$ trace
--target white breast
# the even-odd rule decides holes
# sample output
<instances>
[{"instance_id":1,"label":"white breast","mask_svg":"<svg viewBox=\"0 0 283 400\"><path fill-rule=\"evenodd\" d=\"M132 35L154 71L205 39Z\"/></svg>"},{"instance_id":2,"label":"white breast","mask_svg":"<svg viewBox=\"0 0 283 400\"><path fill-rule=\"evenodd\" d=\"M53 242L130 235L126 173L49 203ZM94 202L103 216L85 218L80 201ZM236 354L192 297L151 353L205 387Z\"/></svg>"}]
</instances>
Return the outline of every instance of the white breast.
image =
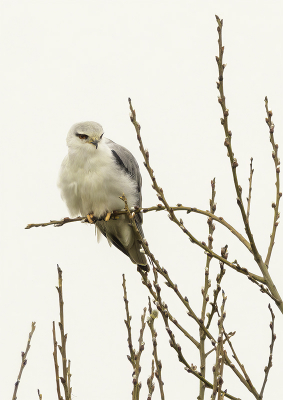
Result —
<instances>
[{"instance_id":1,"label":"white breast","mask_svg":"<svg viewBox=\"0 0 283 400\"><path fill-rule=\"evenodd\" d=\"M130 207L136 205L137 201L136 188L136 184L129 175L122 170L116 163L111 151L102 140L97 149L93 152L93 147L84 146L78 149L69 149L69 153L62 163L58 184L62 197L65 201L72 216L80 214L84 216L89 213L93 212L95 216L99 218L108 212L124 208L124 202L119 197L124 193L127 198Z\"/></svg>"}]
</instances>

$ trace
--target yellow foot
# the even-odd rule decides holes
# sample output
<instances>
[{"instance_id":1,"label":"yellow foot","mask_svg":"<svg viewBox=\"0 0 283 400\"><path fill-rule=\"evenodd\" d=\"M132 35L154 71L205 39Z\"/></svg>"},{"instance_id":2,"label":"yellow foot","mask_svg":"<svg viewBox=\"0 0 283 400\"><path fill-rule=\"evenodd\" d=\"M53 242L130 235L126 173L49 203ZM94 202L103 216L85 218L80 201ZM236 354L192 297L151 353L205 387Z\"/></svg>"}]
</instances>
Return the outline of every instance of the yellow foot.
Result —
<instances>
[{"instance_id":1,"label":"yellow foot","mask_svg":"<svg viewBox=\"0 0 283 400\"><path fill-rule=\"evenodd\" d=\"M109 222L109 220L111 216L111 212L108 212L105 218L106 223L108 220Z\"/></svg>"},{"instance_id":2,"label":"yellow foot","mask_svg":"<svg viewBox=\"0 0 283 400\"><path fill-rule=\"evenodd\" d=\"M93 224L94 223L93 220L94 214L92 213L88 213L90 214L86 214L88 215L86 216L89 223Z\"/></svg>"}]
</instances>

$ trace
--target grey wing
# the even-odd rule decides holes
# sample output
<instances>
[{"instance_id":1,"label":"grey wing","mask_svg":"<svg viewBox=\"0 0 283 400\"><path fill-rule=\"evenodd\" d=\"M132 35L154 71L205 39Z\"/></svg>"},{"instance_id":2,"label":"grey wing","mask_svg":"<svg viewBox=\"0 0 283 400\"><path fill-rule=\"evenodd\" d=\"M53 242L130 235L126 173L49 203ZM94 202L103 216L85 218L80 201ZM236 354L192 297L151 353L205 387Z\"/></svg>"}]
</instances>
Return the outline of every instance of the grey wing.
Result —
<instances>
[{"instance_id":1,"label":"grey wing","mask_svg":"<svg viewBox=\"0 0 283 400\"><path fill-rule=\"evenodd\" d=\"M137 187L138 202L137 204L140 208L142 205L142 195L141 191L142 183L142 179L137 161L136 160L129 150L122 146L114 142L109 139L105 139L108 146L111 150L116 162L124 172L128 173L136 183ZM135 218L139 231L143 237L143 233L141 225L143 220L143 217L141 213L138 213Z\"/></svg>"}]
</instances>

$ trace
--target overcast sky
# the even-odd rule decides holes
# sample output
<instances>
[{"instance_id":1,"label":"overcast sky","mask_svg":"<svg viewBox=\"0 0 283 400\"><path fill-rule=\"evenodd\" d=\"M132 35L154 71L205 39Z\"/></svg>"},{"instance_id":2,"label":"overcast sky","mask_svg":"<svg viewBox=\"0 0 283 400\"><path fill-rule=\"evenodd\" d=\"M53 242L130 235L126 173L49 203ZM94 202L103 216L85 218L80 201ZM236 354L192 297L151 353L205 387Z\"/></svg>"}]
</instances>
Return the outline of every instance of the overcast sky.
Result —
<instances>
[{"instance_id":1,"label":"overcast sky","mask_svg":"<svg viewBox=\"0 0 283 400\"><path fill-rule=\"evenodd\" d=\"M239 163L238 174L244 199L247 195L250 157L255 159L250 223L258 248L265 259L273 220L272 203L275 199L275 172L265 117L264 96L268 96L275 126L275 138L281 155L283 142L282 53L282 1L191 1L96 1L44 1L1 1L0 41L1 45L1 269L0 390L2 399L11 399L21 360L20 352L24 350L32 320L37 325L18 393L18 400L36 399L38 387L46 400L56 398L53 358L52 321L59 321L56 264L63 270L66 330L68 334L67 353L71 361L73 399L131 399L132 369L126 357L128 353L121 274L126 274L129 304L133 320L132 330L136 349L142 310L147 304L148 291L141 283L140 276L129 259L102 239L98 245L92 226L75 222L59 228L48 227L25 230L27 223L44 222L69 216L57 187L58 170L67 150L65 139L69 128L76 122L91 120L101 123L107 137L129 149L139 162L143 179L143 204L150 207L158 202L143 164L134 129L129 118L128 96L132 98L142 130L144 145L149 149L151 165L169 203L208 209L211 193L210 180L216 178L217 215L222 216L244 234L224 142L224 133L220 124L221 110L217 100L216 82L218 74L215 59L218 50L215 13L224 19L223 33L225 72L224 81L230 128L233 133L233 149ZM227 295L226 331L237 331L232 342L256 389L260 390L269 353L270 335L269 298L243 276L227 268L222 287ZM144 231L151 250L183 294L187 295L195 312L199 315L201 308L201 288L204 283L205 256L202 250L191 244L178 227L171 223L165 213L149 213L144 216ZM187 374L169 345L162 318L156 321L159 356L162 360L166 399L197 399L199 384L196 378ZM281 394L283 335L283 317L272 302L276 316L275 329L277 335L273 363L266 389L265 399L279 398ZM261 274L249 253L228 231L216 225L214 250L219 253L222 246L229 244L229 257L256 274ZM279 225L269 270L279 291L283 296L282 247L283 241L282 226ZM198 340L198 330L170 290L163 285L162 294L176 318ZM192 233L200 240L207 240L207 225L205 216L178 214ZM254 398L226 368L223 388L236 397L248 400ZM145 334L145 349L142 359L142 400L147 396L146 380L150 373L151 340L148 329ZM178 331L173 330L188 362L199 366L199 353ZM219 265L214 260L211 265L212 294ZM210 381L215 356L211 356L207 373ZM160 398L157 389L153 398ZM208 389L206 399L212 394Z\"/></svg>"}]
</instances>

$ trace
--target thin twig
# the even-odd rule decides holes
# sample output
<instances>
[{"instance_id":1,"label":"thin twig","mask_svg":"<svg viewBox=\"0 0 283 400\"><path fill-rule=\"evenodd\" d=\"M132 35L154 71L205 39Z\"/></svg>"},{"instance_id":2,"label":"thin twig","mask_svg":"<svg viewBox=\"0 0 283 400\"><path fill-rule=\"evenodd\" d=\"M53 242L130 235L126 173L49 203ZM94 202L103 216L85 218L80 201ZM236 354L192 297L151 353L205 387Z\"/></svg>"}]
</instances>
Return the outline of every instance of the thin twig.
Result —
<instances>
[{"instance_id":1,"label":"thin twig","mask_svg":"<svg viewBox=\"0 0 283 400\"><path fill-rule=\"evenodd\" d=\"M254 169L252 167L253 158L251 158L250 161L250 176L248 180L249 180L249 192L247 200L247 219L249 222L250 210L251 201L252 185L252 179L254 171Z\"/></svg>"},{"instance_id":2,"label":"thin twig","mask_svg":"<svg viewBox=\"0 0 283 400\"><path fill-rule=\"evenodd\" d=\"M53 336L53 347L54 345L53 355L55 370L56 384L58 400L63 400L63 398L61 395L60 387L59 372L59 368L57 354L57 343L56 336L55 323L53 320L53 330L52 328Z\"/></svg>"},{"instance_id":3,"label":"thin twig","mask_svg":"<svg viewBox=\"0 0 283 400\"><path fill-rule=\"evenodd\" d=\"M38 390L37 393L38 391L39 400L42 400L43 397L42 394L41 395L39 388Z\"/></svg>"},{"instance_id":4,"label":"thin twig","mask_svg":"<svg viewBox=\"0 0 283 400\"><path fill-rule=\"evenodd\" d=\"M51 220L50 222L44 223L35 223L28 224L25 228L25 229L29 229L35 227L45 227L50 225L54 225L54 227L59 227L67 223L81 221L88 222L86 219L86 217L82 217L78 216L80 217L72 218L66 217L61 220ZM84 221L85 220L87 221Z\"/></svg>"},{"instance_id":5,"label":"thin twig","mask_svg":"<svg viewBox=\"0 0 283 400\"><path fill-rule=\"evenodd\" d=\"M154 391L155 387L155 385L153 381L154 377L154 360L153 358L152 363L151 374L147 380L147 384L149 392L148 395L147 400L151 400L152 399L152 395Z\"/></svg>"},{"instance_id":6,"label":"thin twig","mask_svg":"<svg viewBox=\"0 0 283 400\"><path fill-rule=\"evenodd\" d=\"M232 351L233 355L232 354L233 357L236 361L242 371L245 378L244 380L241 379L242 382L255 397L257 399L259 399L259 395L253 385L246 371L244 366L240 361L234 349L229 336L226 332L225 329L223 329L225 337ZM227 362L228 358L226 354L225 357L225 363L232 369L234 373L238 376L238 371L233 363L229 362Z\"/></svg>"},{"instance_id":7,"label":"thin twig","mask_svg":"<svg viewBox=\"0 0 283 400\"><path fill-rule=\"evenodd\" d=\"M268 267L270 260L272 251L275 241L275 236L277 227L279 223L278 220L280 215L279 212L279 206L280 198L282 197L282 193L280 191L280 161L278 157L278 144L275 144L274 137L274 129L275 125L272 121L272 115L273 115L272 111L268 109L268 99L269 98L265 97L265 107L267 115L266 122L269 128L270 137L270 141L273 149L272 153L272 157L274 161L276 173L276 199L275 203L272 203L272 207L274 210L273 229L270 238L270 242L267 254L265 261L265 263Z\"/></svg>"},{"instance_id":8,"label":"thin twig","mask_svg":"<svg viewBox=\"0 0 283 400\"><path fill-rule=\"evenodd\" d=\"M36 323L34 322L32 322L31 329L28 339L26 349L24 352L21 352L21 358L22 358L20 370L18 375L17 380L15 384L12 400L16 400L17 398L17 393L20 382L24 367L26 366L27 362L27 357L26 359L29 350L31 346L30 343L31 343L31 339L36 327Z\"/></svg>"},{"instance_id":9,"label":"thin twig","mask_svg":"<svg viewBox=\"0 0 283 400\"><path fill-rule=\"evenodd\" d=\"M123 282L122 284L124 292L124 297L123 297L125 304L126 315L127 319L125 320L124 321L127 328L128 333L128 337L127 342L128 340L128 345L130 352L130 356L127 356L129 360L133 367L134 369L135 361L135 353L133 349L132 339L131 330L131 318L132 318L129 313L129 309L128 302L129 302L127 298L126 283L125 275L123 273Z\"/></svg>"},{"instance_id":10,"label":"thin twig","mask_svg":"<svg viewBox=\"0 0 283 400\"><path fill-rule=\"evenodd\" d=\"M206 357L213 352L216 351L216 347L214 343L214 347L209 351L205 354L205 358ZM236 334L236 331L232 332L231 331L228 335L229 339L230 338ZM226 337L223 341L223 343L224 345L227 340Z\"/></svg>"},{"instance_id":11,"label":"thin twig","mask_svg":"<svg viewBox=\"0 0 283 400\"><path fill-rule=\"evenodd\" d=\"M150 314L150 316L147 321L147 323L151 332L153 349L153 354L156 368L155 375L157 379L159 386L161 398L163 400L165 399L163 385L165 384L162 380L161 370L162 368L162 364L160 359L158 359L157 348L157 334L154 328L154 319L158 317L158 312L159 311L155 310Z\"/></svg>"},{"instance_id":12,"label":"thin twig","mask_svg":"<svg viewBox=\"0 0 283 400\"><path fill-rule=\"evenodd\" d=\"M63 386L65 394L65 400L71 400L71 387L69 391L68 383L70 376L70 372L67 367L66 345L67 339L67 334L65 334L64 321L64 303L63 299L62 276L62 271L57 264L58 278L58 287L56 287L59 297L60 319L59 325L61 336L61 346L58 345L61 354L62 360L63 377L59 377Z\"/></svg>"},{"instance_id":13,"label":"thin twig","mask_svg":"<svg viewBox=\"0 0 283 400\"><path fill-rule=\"evenodd\" d=\"M143 336L146 324L145 322L146 308L144 308L143 313L141 317L141 324L140 335L138 340L139 344L139 349L137 353L135 353L135 366L133 374L133 384L134 386L132 394L132 400L139 400L139 396L141 387L141 382L138 382L139 376L141 370L140 361L141 355L144 349L144 347Z\"/></svg>"},{"instance_id":14,"label":"thin twig","mask_svg":"<svg viewBox=\"0 0 283 400\"><path fill-rule=\"evenodd\" d=\"M209 300L208 291L211 286L211 282L209 278L209 270L211 258L208 254L206 259L205 274L205 281L204 286L202 289L203 302L202 303L201 317L202 321L206 321L205 320L207 305ZM206 369L205 343L206 335L201 326L199 329L200 337L200 370L201 374L205 377ZM216 210L215 195L216 195L215 186L215 178L211 181L212 195L210 201L210 211L213 215ZM209 233L208 238L208 246L212 251L213 247L212 243L213 241L213 235L215 228L215 226L210 218L208 218ZM205 385L200 381L199 395L197 399L202 400L204 399L205 389Z\"/></svg>"},{"instance_id":15,"label":"thin twig","mask_svg":"<svg viewBox=\"0 0 283 400\"><path fill-rule=\"evenodd\" d=\"M126 283L125 275L123 273L123 283L122 283L124 294L123 298L124 298L126 314L127 319L124 321L127 328L128 334L128 345L130 352L130 356L126 356L132 365L133 369L133 383L132 400L138 400L141 387L141 383L138 380L141 368L140 365L140 361L141 355L144 349L143 335L146 324L145 321L146 308L144 308L142 317L141 318L142 326L140 330L139 343L139 350L140 351L136 352L133 347L131 331L131 317L129 312L129 308L128 304L129 302L127 298Z\"/></svg>"},{"instance_id":16,"label":"thin twig","mask_svg":"<svg viewBox=\"0 0 283 400\"><path fill-rule=\"evenodd\" d=\"M217 284L216 289L213 290L213 294L214 298L212 303L209 304L212 306L211 312L208 315L208 321L206 327L208 329L209 329L212 319L215 313L218 311L217 306L217 301L218 295L221 289L221 288L220 284L224 275L226 271L224 267L224 264L220 262L220 272L217 276L216 278L216 282ZM225 249L225 253L223 253L224 257L226 254L227 248L226 246L222 249Z\"/></svg>"},{"instance_id":17,"label":"thin twig","mask_svg":"<svg viewBox=\"0 0 283 400\"><path fill-rule=\"evenodd\" d=\"M275 316L272 309L270 304L269 303L268 307L270 311L272 319L271 323L270 321L271 337L270 352L268 362L268 364L264 369L265 374L263 384L261 389L259 398L262 399L263 397L263 393L265 388L266 382L267 384L268 375L272 366L273 351L274 343L276 339L276 335L274 332L274 326Z\"/></svg>"},{"instance_id":18,"label":"thin twig","mask_svg":"<svg viewBox=\"0 0 283 400\"><path fill-rule=\"evenodd\" d=\"M222 291L222 298L221 313L220 317L218 321L218 337L216 351L216 361L213 367L213 374L214 378L213 383L213 389L212 393L211 400L215 400L217 393L219 400L222 392L221 388L223 383L223 362L224 358L223 345L223 322L226 316L226 312L224 311L225 303L227 298L225 295L224 291Z\"/></svg>"}]
</instances>

